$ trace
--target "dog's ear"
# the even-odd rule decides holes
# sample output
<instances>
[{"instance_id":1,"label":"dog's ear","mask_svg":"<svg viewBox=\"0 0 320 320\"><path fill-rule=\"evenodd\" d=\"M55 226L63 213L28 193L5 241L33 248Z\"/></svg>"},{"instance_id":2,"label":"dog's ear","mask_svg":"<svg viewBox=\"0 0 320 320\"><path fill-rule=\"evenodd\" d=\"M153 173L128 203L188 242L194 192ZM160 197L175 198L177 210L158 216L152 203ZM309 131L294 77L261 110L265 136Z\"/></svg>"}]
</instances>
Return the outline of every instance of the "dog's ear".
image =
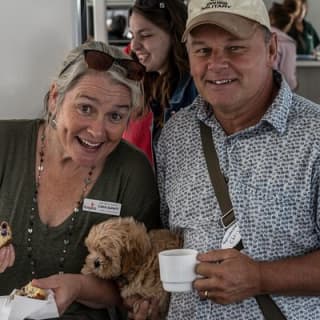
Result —
<instances>
[{"instance_id":1,"label":"dog's ear","mask_svg":"<svg viewBox=\"0 0 320 320\"><path fill-rule=\"evenodd\" d=\"M130 230L129 238L126 242L126 246L123 247L122 258L122 273L125 274L140 269L141 265L145 262L147 257L150 253L152 248L150 240L147 232L143 224L138 226L140 227L134 230Z\"/></svg>"}]
</instances>

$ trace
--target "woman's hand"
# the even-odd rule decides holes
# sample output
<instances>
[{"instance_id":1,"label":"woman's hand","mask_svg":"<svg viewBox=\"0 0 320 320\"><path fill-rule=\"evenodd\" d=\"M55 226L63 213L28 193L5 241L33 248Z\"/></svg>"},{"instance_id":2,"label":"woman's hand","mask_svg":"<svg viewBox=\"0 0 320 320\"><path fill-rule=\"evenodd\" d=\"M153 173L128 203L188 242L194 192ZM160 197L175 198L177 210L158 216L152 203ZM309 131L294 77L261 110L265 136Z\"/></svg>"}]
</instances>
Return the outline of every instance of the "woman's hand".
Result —
<instances>
[{"instance_id":1,"label":"woman's hand","mask_svg":"<svg viewBox=\"0 0 320 320\"><path fill-rule=\"evenodd\" d=\"M55 295L55 300L57 305L58 311L60 315L64 313L69 306L79 297L81 288L81 283L80 279L81 275L75 274L63 274L59 275L54 275L46 278L38 279L33 279L32 284L43 289L52 289Z\"/></svg>"},{"instance_id":2,"label":"woman's hand","mask_svg":"<svg viewBox=\"0 0 320 320\"><path fill-rule=\"evenodd\" d=\"M15 259L15 252L14 248L12 244L9 244L0 249L0 273L2 273L8 268L12 266L13 266Z\"/></svg>"},{"instance_id":3,"label":"woman's hand","mask_svg":"<svg viewBox=\"0 0 320 320\"><path fill-rule=\"evenodd\" d=\"M132 297L133 298L126 299L124 302L125 306L129 309L128 315L128 319L135 320L159 320L160 318L159 313L158 300L156 299L152 299L151 301L147 300L144 300L140 298L136 298Z\"/></svg>"},{"instance_id":4,"label":"woman's hand","mask_svg":"<svg viewBox=\"0 0 320 320\"><path fill-rule=\"evenodd\" d=\"M260 282L261 280L259 262L256 262L246 255L234 249L224 249L207 252L209 253L199 254L197 258L200 262L196 267L196 272L203 277L194 281L194 288L198 290L199 294L202 299L209 299L217 303L226 304L237 302L260 293Z\"/></svg>"},{"instance_id":5,"label":"woman's hand","mask_svg":"<svg viewBox=\"0 0 320 320\"><path fill-rule=\"evenodd\" d=\"M123 304L117 287L113 281L103 280L92 275L72 274L58 274L60 275L55 275L45 278L32 280L32 284L43 289L52 289L55 295L55 299L58 309L60 315L64 313L69 306L75 301L83 304L91 308L98 309Z\"/></svg>"}]
</instances>

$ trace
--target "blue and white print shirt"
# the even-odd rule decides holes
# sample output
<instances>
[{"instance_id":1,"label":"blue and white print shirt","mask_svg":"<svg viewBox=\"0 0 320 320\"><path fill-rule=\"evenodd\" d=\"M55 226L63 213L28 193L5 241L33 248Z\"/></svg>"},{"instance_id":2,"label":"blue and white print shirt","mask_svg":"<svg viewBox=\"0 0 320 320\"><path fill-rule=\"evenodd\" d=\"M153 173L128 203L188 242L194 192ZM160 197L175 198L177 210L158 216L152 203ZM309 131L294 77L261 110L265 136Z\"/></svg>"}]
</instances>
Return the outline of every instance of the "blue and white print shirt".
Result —
<instances>
[{"instance_id":1,"label":"blue and white print shirt","mask_svg":"<svg viewBox=\"0 0 320 320\"><path fill-rule=\"evenodd\" d=\"M178 112L166 125L160 138L157 150L157 166L158 180L161 199L161 212L164 223L172 229L182 230L184 235L184 246L203 252L220 248L224 232L220 222L221 214L209 176L201 142L199 120L212 128L212 133L221 168L228 181L229 191L240 230L245 252L254 259L271 261L312 252L320 248L320 219L319 215L320 203L319 191L320 153L320 106L291 92L286 82L282 81L279 93L259 123L235 134L227 136L202 98L198 96L192 105ZM263 316L254 298L250 298L238 303L226 305L219 305L207 300L201 302L196 292L172 294L168 318L174 320L224 320L228 319L245 320L262 320ZM292 297L275 295L273 298L289 320L311 320L320 319L320 297Z\"/></svg>"}]
</instances>

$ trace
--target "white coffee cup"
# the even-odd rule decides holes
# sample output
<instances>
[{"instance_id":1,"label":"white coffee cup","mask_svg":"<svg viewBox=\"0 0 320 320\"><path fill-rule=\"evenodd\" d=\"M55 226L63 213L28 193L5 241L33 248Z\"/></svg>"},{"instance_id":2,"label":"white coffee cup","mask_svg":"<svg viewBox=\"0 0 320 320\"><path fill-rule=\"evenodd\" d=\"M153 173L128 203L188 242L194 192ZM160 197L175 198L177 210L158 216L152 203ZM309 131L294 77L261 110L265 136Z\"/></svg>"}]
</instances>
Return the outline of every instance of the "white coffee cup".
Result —
<instances>
[{"instance_id":1,"label":"white coffee cup","mask_svg":"<svg viewBox=\"0 0 320 320\"><path fill-rule=\"evenodd\" d=\"M198 261L197 261L196 257L198 253L196 250L190 249L174 249L172 250L161 251L158 256L159 256L160 276L164 290L171 292L184 292L192 290L192 283L197 277L195 271L195 267Z\"/></svg>"}]
</instances>

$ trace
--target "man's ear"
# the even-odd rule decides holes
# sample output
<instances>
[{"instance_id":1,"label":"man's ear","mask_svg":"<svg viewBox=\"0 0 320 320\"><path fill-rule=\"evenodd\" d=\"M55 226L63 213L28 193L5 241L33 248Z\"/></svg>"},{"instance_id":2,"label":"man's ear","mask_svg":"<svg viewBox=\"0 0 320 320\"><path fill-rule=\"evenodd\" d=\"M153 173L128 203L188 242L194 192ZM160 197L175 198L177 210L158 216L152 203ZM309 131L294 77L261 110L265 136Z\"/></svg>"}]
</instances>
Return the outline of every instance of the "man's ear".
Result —
<instances>
[{"instance_id":1,"label":"man's ear","mask_svg":"<svg viewBox=\"0 0 320 320\"><path fill-rule=\"evenodd\" d=\"M269 59L268 60L268 64L272 67L274 63L276 60L277 56L277 52L278 42L276 33L272 33L269 43L267 44L268 48L268 55Z\"/></svg>"},{"instance_id":2,"label":"man's ear","mask_svg":"<svg viewBox=\"0 0 320 320\"><path fill-rule=\"evenodd\" d=\"M56 114L57 110L57 100L58 94L57 87L56 83L53 83L50 88L49 93L48 106L49 112L53 113L51 114Z\"/></svg>"}]
</instances>

